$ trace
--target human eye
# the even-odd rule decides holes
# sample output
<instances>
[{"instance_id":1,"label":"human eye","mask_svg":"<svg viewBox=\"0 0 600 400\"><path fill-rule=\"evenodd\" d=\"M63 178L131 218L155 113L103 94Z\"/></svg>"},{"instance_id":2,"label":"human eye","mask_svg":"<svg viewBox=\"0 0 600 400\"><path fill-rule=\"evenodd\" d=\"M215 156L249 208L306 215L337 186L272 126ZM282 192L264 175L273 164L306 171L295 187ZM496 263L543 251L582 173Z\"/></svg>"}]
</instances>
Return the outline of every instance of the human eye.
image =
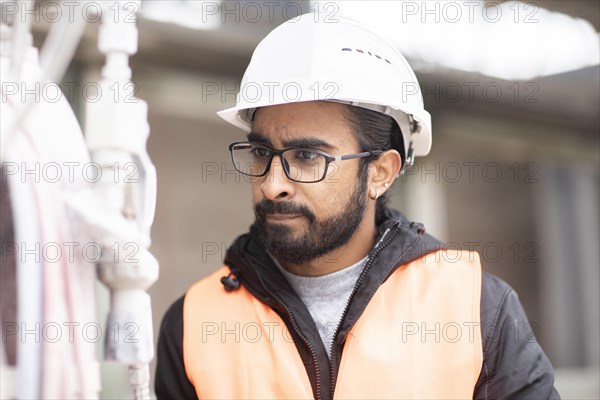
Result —
<instances>
[{"instance_id":1,"label":"human eye","mask_svg":"<svg viewBox=\"0 0 600 400\"><path fill-rule=\"evenodd\" d=\"M250 150L250 153L256 158L260 158L258 159L264 158L268 158L270 155L270 150L266 148L261 146L253 145Z\"/></svg>"},{"instance_id":2,"label":"human eye","mask_svg":"<svg viewBox=\"0 0 600 400\"><path fill-rule=\"evenodd\" d=\"M296 151L295 158L301 161L309 161L314 160L322 156L320 155L322 154L312 150L302 149Z\"/></svg>"}]
</instances>

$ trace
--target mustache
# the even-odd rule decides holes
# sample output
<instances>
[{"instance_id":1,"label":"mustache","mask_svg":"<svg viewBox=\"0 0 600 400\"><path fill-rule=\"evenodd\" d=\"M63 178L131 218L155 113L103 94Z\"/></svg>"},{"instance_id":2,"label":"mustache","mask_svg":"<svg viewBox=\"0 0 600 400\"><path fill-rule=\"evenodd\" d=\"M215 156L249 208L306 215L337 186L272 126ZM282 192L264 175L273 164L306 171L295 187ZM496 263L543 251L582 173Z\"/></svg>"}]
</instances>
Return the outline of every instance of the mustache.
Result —
<instances>
[{"instance_id":1,"label":"mustache","mask_svg":"<svg viewBox=\"0 0 600 400\"><path fill-rule=\"evenodd\" d=\"M257 219L263 219L268 214L281 214L302 215L306 217L311 223L315 221L316 218L314 214L308 207L287 201L283 202L274 202L270 200L264 199L254 205L254 211Z\"/></svg>"}]
</instances>

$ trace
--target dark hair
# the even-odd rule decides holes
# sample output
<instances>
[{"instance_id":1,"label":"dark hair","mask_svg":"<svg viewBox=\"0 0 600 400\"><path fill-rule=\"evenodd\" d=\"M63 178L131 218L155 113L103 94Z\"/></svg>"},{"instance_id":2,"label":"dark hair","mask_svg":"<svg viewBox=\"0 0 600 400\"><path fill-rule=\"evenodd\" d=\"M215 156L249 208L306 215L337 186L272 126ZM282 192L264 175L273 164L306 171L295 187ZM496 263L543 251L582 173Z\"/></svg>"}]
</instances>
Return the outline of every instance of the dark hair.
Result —
<instances>
[{"instance_id":1,"label":"dark hair","mask_svg":"<svg viewBox=\"0 0 600 400\"><path fill-rule=\"evenodd\" d=\"M355 132L361 151L366 151L379 150L386 151L392 149L397 150L400 154L403 164L405 159L405 154L404 143L402 133L398 124L393 118L388 115L357 106L348 105L344 114L348 123ZM378 224L383 221L385 210L390 202L387 191L376 201L376 213L375 217ZM368 172L368 163L378 158L378 156L371 156L366 158L361 159L361 164L359 172L359 179L366 179Z\"/></svg>"}]
</instances>

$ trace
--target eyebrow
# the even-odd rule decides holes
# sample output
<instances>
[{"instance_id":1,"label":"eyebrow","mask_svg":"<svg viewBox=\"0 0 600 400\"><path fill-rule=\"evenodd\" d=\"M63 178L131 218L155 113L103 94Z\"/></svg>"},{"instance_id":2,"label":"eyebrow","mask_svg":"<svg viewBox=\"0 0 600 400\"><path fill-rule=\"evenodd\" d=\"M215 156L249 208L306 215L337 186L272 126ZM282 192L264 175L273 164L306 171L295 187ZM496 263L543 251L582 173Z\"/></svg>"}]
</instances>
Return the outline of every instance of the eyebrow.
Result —
<instances>
[{"instance_id":1,"label":"eyebrow","mask_svg":"<svg viewBox=\"0 0 600 400\"><path fill-rule=\"evenodd\" d=\"M256 142L270 146L272 146L272 142L265 136L257 132L251 131L247 136L247 140L250 142Z\"/></svg>"},{"instance_id":2,"label":"eyebrow","mask_svg":"<svg viewBox=\"0 0 600 400\"><path fill-rule=\"evenodd\" d=\"M329 151L333 150L337 150L337 147L321 139L314 137L307 137L307 138L284 140L282 145L286 148L319 148L324 149ZM260 133L256 132L250 132L247 137L247 141L257 142L263 144L268 145L272 147L272 143L270 139Z\"/></svg>"}]
</instances>

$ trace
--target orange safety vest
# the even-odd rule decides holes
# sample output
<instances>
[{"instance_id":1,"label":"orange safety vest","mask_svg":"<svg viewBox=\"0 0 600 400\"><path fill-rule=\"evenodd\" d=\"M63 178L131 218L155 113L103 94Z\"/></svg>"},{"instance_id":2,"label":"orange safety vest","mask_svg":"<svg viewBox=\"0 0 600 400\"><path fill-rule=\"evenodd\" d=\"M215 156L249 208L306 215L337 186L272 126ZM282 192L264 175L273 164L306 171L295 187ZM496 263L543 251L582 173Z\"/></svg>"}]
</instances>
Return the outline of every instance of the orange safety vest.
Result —
<instances>
[{"instance_id":1,"label":"orange safety vest","mask_svg":"<svg viewBox=\"0 0 600 400\"><path fill-rule=\"evenodd\" d=\"M478 254L473 252L441 250L423 256L397 268L379 288L347 336L344 345L333 399L398 399L412 398L425 399L472 398L483 360L480 316L481 268ZM191 287L186 294L183 309L183 355L186 372L200 399L313 399L313 391L304 365L284 322L277 313L254 297L242 286L236 291L226 292L220 282L221 277L228 274L230 268L224 267Z\"/></svg>"}]
</instances>

